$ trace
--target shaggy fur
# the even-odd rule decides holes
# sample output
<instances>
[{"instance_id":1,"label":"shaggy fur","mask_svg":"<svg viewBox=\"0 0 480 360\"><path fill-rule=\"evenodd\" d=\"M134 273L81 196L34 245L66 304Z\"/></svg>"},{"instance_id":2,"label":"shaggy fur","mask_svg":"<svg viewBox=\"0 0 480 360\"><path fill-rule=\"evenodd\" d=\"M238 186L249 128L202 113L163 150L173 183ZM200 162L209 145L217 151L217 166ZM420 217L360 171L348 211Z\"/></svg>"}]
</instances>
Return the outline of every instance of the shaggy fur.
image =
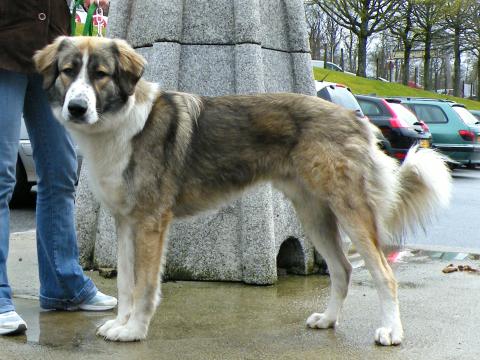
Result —
<instances>
[{"instance_id":1,"label":"shaggy fur","mask_svg":"<svg viewBox=\"0 0 480 360\"><path fill-rule=\"evenodd\" d=\"M381 300L381 325L375 333L375 340L381 345L397 345L402 341L403 333L397 298L397 283L380 247L409 228L423 225L436 209L447 204L450 192L450 174L441 156L433 151L413 148L401 166L378 149L373 126L359 119L351 112L315 97L293 94L270 94L237 96L203 97L183 93L161 91L158 86L140 79L146 62L122 40L79 38L59 38L34 56L38 70L43 74L55 115L74 136L84 155L94 193L110 210L115 218L118 237L118 283L119 305L117 318L106 322L97 332L108 340L129 341L144 339L159 298L161 264L169 225L173 217L190 216L228 201L246 188L269 180L292 201L307 236L326 260L331 274L331 296L326 312L312 314L306 321L311 328L329 328L335 326L348 289L351 267L341 248L341 229L349 236L371 272Z\"/></svg>"}]
</instances>

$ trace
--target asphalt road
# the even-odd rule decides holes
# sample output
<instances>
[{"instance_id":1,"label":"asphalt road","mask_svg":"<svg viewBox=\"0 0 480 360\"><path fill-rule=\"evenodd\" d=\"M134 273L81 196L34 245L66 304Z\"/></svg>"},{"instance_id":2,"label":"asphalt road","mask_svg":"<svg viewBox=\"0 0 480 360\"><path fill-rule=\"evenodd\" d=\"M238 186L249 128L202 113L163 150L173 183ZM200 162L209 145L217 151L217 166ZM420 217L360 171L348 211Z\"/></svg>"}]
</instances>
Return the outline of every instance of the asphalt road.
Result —
<instances>
[{"instance_id":1,"label":"asphalt road","mask_svg":"<svg viewBox=\"0 0 480 360\"><path fill-rule=\"evenodd\" d=\"M421 247L429 246L436 247L438 246L443 247L464 248L474 252L480 253L480 167L474 170L462 169L453 170L453 191L451 203L449 208L442 211L439 215L426 230L426 232L419 231L415 236L411 236L406 240L407 245L418 245Z\"/></svg>"},{"instance_id":2,"label":"asphalt road","mask_svg":"<svg viewBox=\"0 0 480 360\"><path fill-rule=\"evenodd\" d=\"M480 167L474 170L462 169L453 170L453 192L452 201L450 207L440 213L440 214L427 229L426 233L420 231L413 236L409 236L406 242L407 245L416 245L422 247L442 247L465 248L475 252L480 252ZM34 205L28 208L18 209L13 209L11 213L11 232L20 232L35 229Z\"/></svg>"}]
</instances>

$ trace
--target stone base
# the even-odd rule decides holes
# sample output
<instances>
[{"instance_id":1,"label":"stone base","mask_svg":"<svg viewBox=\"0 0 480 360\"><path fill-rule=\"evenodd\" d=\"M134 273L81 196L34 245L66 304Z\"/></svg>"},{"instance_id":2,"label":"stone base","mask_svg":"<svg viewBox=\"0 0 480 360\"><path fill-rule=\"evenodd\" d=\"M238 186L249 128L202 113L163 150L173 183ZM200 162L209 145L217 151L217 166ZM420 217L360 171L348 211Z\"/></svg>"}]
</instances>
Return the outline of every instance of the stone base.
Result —
<instances>
[{"instance_id":1,"label":"stone base","mask_svg":"<svg viewBox=\"0 0 480 360\"><path fill-rule=\"evenodd\" d=\"M318 271L321 260L315 256L314 248L305 239L290 202L278 191L267 184L245 193L242 197L218 211L183 220L175 220L170 229L167 254L164 271L164 279L239 281L254 284L271 284L277 281L277 265L290 273L301 274L311 274ZM93 256L82 256L83 265L99 268L112 268L116 266L116 250L114 219L102 208L97 223L98 229L95 241ZM82 217L82 201L79 201L78 216ZM93 259L93 262L85 262L85 259ZM91 246L80 246L82 250Z\"/></svg>"}]
</instances>

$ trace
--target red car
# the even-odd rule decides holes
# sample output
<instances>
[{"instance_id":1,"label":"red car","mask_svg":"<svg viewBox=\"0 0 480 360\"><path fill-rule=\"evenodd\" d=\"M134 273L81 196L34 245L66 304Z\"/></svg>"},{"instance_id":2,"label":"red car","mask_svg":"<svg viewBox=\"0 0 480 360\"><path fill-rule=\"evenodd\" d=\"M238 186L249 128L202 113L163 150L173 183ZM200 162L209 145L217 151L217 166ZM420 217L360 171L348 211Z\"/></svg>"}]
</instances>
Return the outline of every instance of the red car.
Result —
<instances>
[{"instance_id":1,"label":"red car","mask_svg":"<svg viewBox=\"0 0 480 360\"><path fill-rule=\"evenodd\" d=\"M432 136L427 125L422 121L418 120L414 113L400 103L402 101L395 99L386 99L370 96L357 95L356 97L364 113L370 120L374 124L379 127L385 137L390 143L391 147L390 154L399 160L403 160L411 147L417 144L421 147L430 148L432 145Z\"/></svg>"}]
</instances>

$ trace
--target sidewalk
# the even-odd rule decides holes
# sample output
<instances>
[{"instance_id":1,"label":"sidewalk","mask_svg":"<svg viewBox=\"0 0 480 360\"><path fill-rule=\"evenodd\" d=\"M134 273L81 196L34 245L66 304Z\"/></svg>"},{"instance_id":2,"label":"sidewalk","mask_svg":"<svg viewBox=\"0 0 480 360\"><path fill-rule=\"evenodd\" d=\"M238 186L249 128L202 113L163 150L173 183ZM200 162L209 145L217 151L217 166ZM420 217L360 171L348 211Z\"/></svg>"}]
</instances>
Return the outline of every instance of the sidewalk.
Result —
<instances>
[{"instance_id":1,"label":"sidewalk","mask_svg":"<svg viewBox=\"0 0 480 360\"><path fill-rule=\"evenodd\" d=\"M123 344L107 342L95 335L95 327L113 316L112 312L92 313L79 312L73 313L40 311L36 300L31 300L37 288L34 233L15 235L11 242L9 273L16 297L17 311L22 314L29 326L26 336L0 337L0 359L184 359L441 359L477 359L480 352L478 329L480 322L480 274L459 272L444 275L441 270L450 263L480 267L480 260L456 260L447 254L416 251L393 265L399 284L400 304L406 339L401 346L390 348L375 346L372 335L379 324L379 301L368 272L363 268L354 269L351 287L338 328L334 330L308 330L304 324L308 314L325 308L329 291L329 279L325 276L283 276L277 285L264 287L215 282L168 282L163 285L163 301L154 318L147 341L137 343ZM90 272L101 291L115 295L115 280L106 280Z\"/></svg>"}]
</instances>

